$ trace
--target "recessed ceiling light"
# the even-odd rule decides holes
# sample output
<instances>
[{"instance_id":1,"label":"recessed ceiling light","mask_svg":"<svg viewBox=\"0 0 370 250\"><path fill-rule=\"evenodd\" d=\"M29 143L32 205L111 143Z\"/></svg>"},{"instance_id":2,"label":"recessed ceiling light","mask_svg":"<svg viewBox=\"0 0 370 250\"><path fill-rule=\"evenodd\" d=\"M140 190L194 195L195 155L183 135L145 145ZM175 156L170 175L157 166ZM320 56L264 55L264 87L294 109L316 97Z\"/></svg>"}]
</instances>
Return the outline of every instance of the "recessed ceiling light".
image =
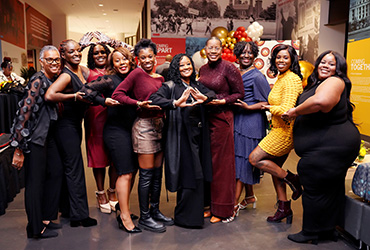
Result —
<instances>
[{"instance_id":1,"label":"recessed ceiling light","mask_svg":"<svg viewBox=\"0 0 370 250\"><path fill-rule=\"evenodd\" d=\"M104 16L108 14L107 13L103 13Z\"/></svg>"},{"instance_id":2,"label":"recessed ceiling light","mask_svg":"<svg viewBox=\"0 0 370 250\"><path fill-rule=\"evenodd\" d=\"M104 5L103 4L99 4L98 6L103 7Z\"/></svg>"},{"instance_id":3,"label":"recessed ceiling light","mask_svg":"<svg viewBox=\"0 0 370 250\"><path fill-rule=\"evenodd\" d=\"M109 20L106 20L106 22L109 22Z\"/></svg>"}]
</instances>

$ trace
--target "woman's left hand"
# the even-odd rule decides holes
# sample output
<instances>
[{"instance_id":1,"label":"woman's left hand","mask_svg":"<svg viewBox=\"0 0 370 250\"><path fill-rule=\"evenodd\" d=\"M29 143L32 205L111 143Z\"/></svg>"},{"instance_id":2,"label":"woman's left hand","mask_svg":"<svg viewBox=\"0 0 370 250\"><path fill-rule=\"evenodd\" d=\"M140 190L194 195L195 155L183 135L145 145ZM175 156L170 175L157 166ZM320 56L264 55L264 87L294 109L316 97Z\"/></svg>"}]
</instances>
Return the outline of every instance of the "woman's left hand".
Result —
<instances>
[{"instance_id":1,"label":"woman's left hand","mask_svg":"<svg viewBox=\"0 0 370 250\"><path fill-rule=\"evenodd\" d=\"M213 100L206 105L222 105L226 104L226 100L224 99L215 99Z\"/></svg>"},{"instance_id":2,"label":"woman's left hand","mask_svg":"<svg viewBox=\"0 0 370 250\"><path fill-rule=\"evenodd\" d=\"M204 95L196 88L191 88L190 90L190 94L193 96L196 101L197 102L193 102L192 105L200 104L207 100L208 98L208 97Z\"/></svg>"},{"instance_id":3,"label":"woman's left hand","mask_svg":"<svg viewBox=\"0 0 370 250\"><path fill-rule=\"evenodd\" d=\"M120 105L120 101L119 103L118 101L111 98L106 98L105 101L105 105L107 106L111 106L111 107L115 106L119 106Z\"/></svg>"},{"instance_id":4,"label":"woman's left hand","mask_svg":"<svg viewBox=\"0 0 370 250\"><path fill-rule=\"evenodd\" d=\"M270 110L271 105L262 105L262 108L260 109L265 110Z\"/></svg>"},{"instance_id":5,"label":"woman's left hand","mask_svg":"<svg viewBox=\"0 0 370 250\"><path fill-rule=\"evenodd\" d=\"M250 106L245 102L239 99L237 99L237 101L233 104L247 110L249 109L248 107Z\"/></svg>"},{"instance_id":6,"label":"woman's left hand","mask_svg":"<svg viewBox=\"0 0 370 250\"><path fill-rule=\"evenodd\" d=\"M287 120L296 118L299 115L296 112L296 108L292 108L290 109L284 113L281 117L283 120Z\"/></svg>"},{"instance_id":7,"label":"woman's left hand","mask_svg":"<svg viewBox=\"0 0 370 250\"><path fill-rule=\"evenodd\" d=\"M139 108L143 108L151 110L161 110L161 107L157 105L153 105L149 104L153 101L148 100L150 101L138 101L137 105Z\"/></svg>"}]
</instances>

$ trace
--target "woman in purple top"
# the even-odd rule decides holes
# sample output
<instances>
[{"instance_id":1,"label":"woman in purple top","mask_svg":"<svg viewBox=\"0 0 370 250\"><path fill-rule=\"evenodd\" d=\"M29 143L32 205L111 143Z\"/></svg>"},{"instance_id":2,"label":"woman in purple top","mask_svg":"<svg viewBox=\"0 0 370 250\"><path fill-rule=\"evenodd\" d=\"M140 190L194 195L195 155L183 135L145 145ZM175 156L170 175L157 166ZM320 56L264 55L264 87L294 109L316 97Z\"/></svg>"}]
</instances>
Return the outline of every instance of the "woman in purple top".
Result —
<instances>
[{"instance_id":1,"label":"woman in purple top","mask_svg":"<svg viewBox=\"0 0 370 250\"><path fill-rule=\"evenodd\" d=\"M243 100L239 100L234 104L240 107L235 114L234 121L235 160L236 166L236 186L235 209L235 215L237 215L239 209L245 209L248 205L252 205L255 209L257 199L253 191L253 185L260 182L260 170L252 166L249 161L249 155L258 144L261 139L266 135L267 121L265 112L261 110L263 105L267 105L270 88L265 76L257 69L254 66L254 60L258 54L258 46L253 42L238 42L233 50L238 59L240 67L240 71L243 81L245 94ZM239 199L244 186L245 188L245 197L239 204Z\"/></svg>"},{"instance_id":2,"label":"woman in purple top","mask_svg":"<svg viewBox=\"0 0 370 250\"><path fill-rule=\"evenodd\" d=\"M222 42L214 36L207 40L205 49L208 60L208 63L200 68L200 76L199 81L205 86L216 93L217 99L210 102L210 108L209 117L210 129L213 177L211 185L211 211L206 211L204 216L209 217L212 213L211 223L220 222L222 217L226 220L233 215L235 195L235 170L234 139L233 135L234 131L233 113L229 105L244 97L244 89L241 76L237 68L232 64L221 59Z\"/></svg>"},{"instance_id":3,"label":"woman in purple top","mask_svg":"<svg viewBox=\"0 0 370 250\"><path fill-rule=\"evenodd\" d=\"M163 225L174 225L173 219L165 216L159 211L159 204L162 181L162 162L163 158L162 143L163 113L158 106L150 104L149 97L161 87L164 80L163 77L153 72L156 59L157 49L155 44L149 39L142 39L135 45L134 52L138 59L140 67L132 71L124 81L117 87L112 96L112 98L123 104L137 106L137 113L138 117L135 121L132 130L133 151L138 154L139 168L140 166L138 189L140 212L139 227L154 232L165 232L167 228Z\"/></svg>"}]
</instances>

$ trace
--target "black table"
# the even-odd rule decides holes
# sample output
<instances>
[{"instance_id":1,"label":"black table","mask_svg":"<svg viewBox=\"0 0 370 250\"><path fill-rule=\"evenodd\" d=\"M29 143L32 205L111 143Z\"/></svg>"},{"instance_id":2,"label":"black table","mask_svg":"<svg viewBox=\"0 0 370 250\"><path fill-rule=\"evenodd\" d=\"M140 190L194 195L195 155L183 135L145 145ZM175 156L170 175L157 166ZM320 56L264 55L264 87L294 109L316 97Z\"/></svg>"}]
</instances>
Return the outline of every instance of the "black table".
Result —
<instances>
[{"instance_id":1,"label":"black table","mask_svg":"<svg viewBox=\"0 0 370 250\"><path fill-rule=\"evenodd\" d=\"M10 93L8 94L2 94L1 92L0 97L0 133L10 133L10 129L12 125L17 109L18 100L20 99L18 95Z\"/></svg>"}]
</instances>

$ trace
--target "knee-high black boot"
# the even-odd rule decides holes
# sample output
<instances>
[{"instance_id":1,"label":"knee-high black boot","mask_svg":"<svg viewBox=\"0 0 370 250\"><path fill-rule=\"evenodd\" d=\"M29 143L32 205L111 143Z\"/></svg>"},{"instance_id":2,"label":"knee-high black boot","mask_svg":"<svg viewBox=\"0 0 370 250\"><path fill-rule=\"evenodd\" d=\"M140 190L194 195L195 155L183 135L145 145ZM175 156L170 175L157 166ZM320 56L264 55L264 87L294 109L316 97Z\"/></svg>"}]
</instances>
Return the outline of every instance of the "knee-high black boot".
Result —
<instances>
[{"instance_id":1,"label":"knee-high black boot","mask_svg":"<svg viewBox=\"0 0 370 250\"><path fill-rule=\"evenodd\" d=\"M139 226L140 227L146 230L147 230L160 233L166 231L166 227L161 223L157 222L151 217L149 209L149 195L153 174L153 169L142 169L140 168L139 176L138 191L139 198L140 214L140 218L138 222Z\"/></svg>"},{"instance_id":2,"label":"knee-high black boot","mask_svg":"<svg viewBox=\"0 0 370 250\"><path fill-rule=\"evenodd\" d=\"M165 225L170 226L174 224L174 222L172 218L167 217L160 212L159 207L160 196L162 183L162 167L158 167L153 169L152 186L150 192L151 192L150 201L150 212L151 216L154 220L162 222Z\"/></svg>"}]
</instances>

